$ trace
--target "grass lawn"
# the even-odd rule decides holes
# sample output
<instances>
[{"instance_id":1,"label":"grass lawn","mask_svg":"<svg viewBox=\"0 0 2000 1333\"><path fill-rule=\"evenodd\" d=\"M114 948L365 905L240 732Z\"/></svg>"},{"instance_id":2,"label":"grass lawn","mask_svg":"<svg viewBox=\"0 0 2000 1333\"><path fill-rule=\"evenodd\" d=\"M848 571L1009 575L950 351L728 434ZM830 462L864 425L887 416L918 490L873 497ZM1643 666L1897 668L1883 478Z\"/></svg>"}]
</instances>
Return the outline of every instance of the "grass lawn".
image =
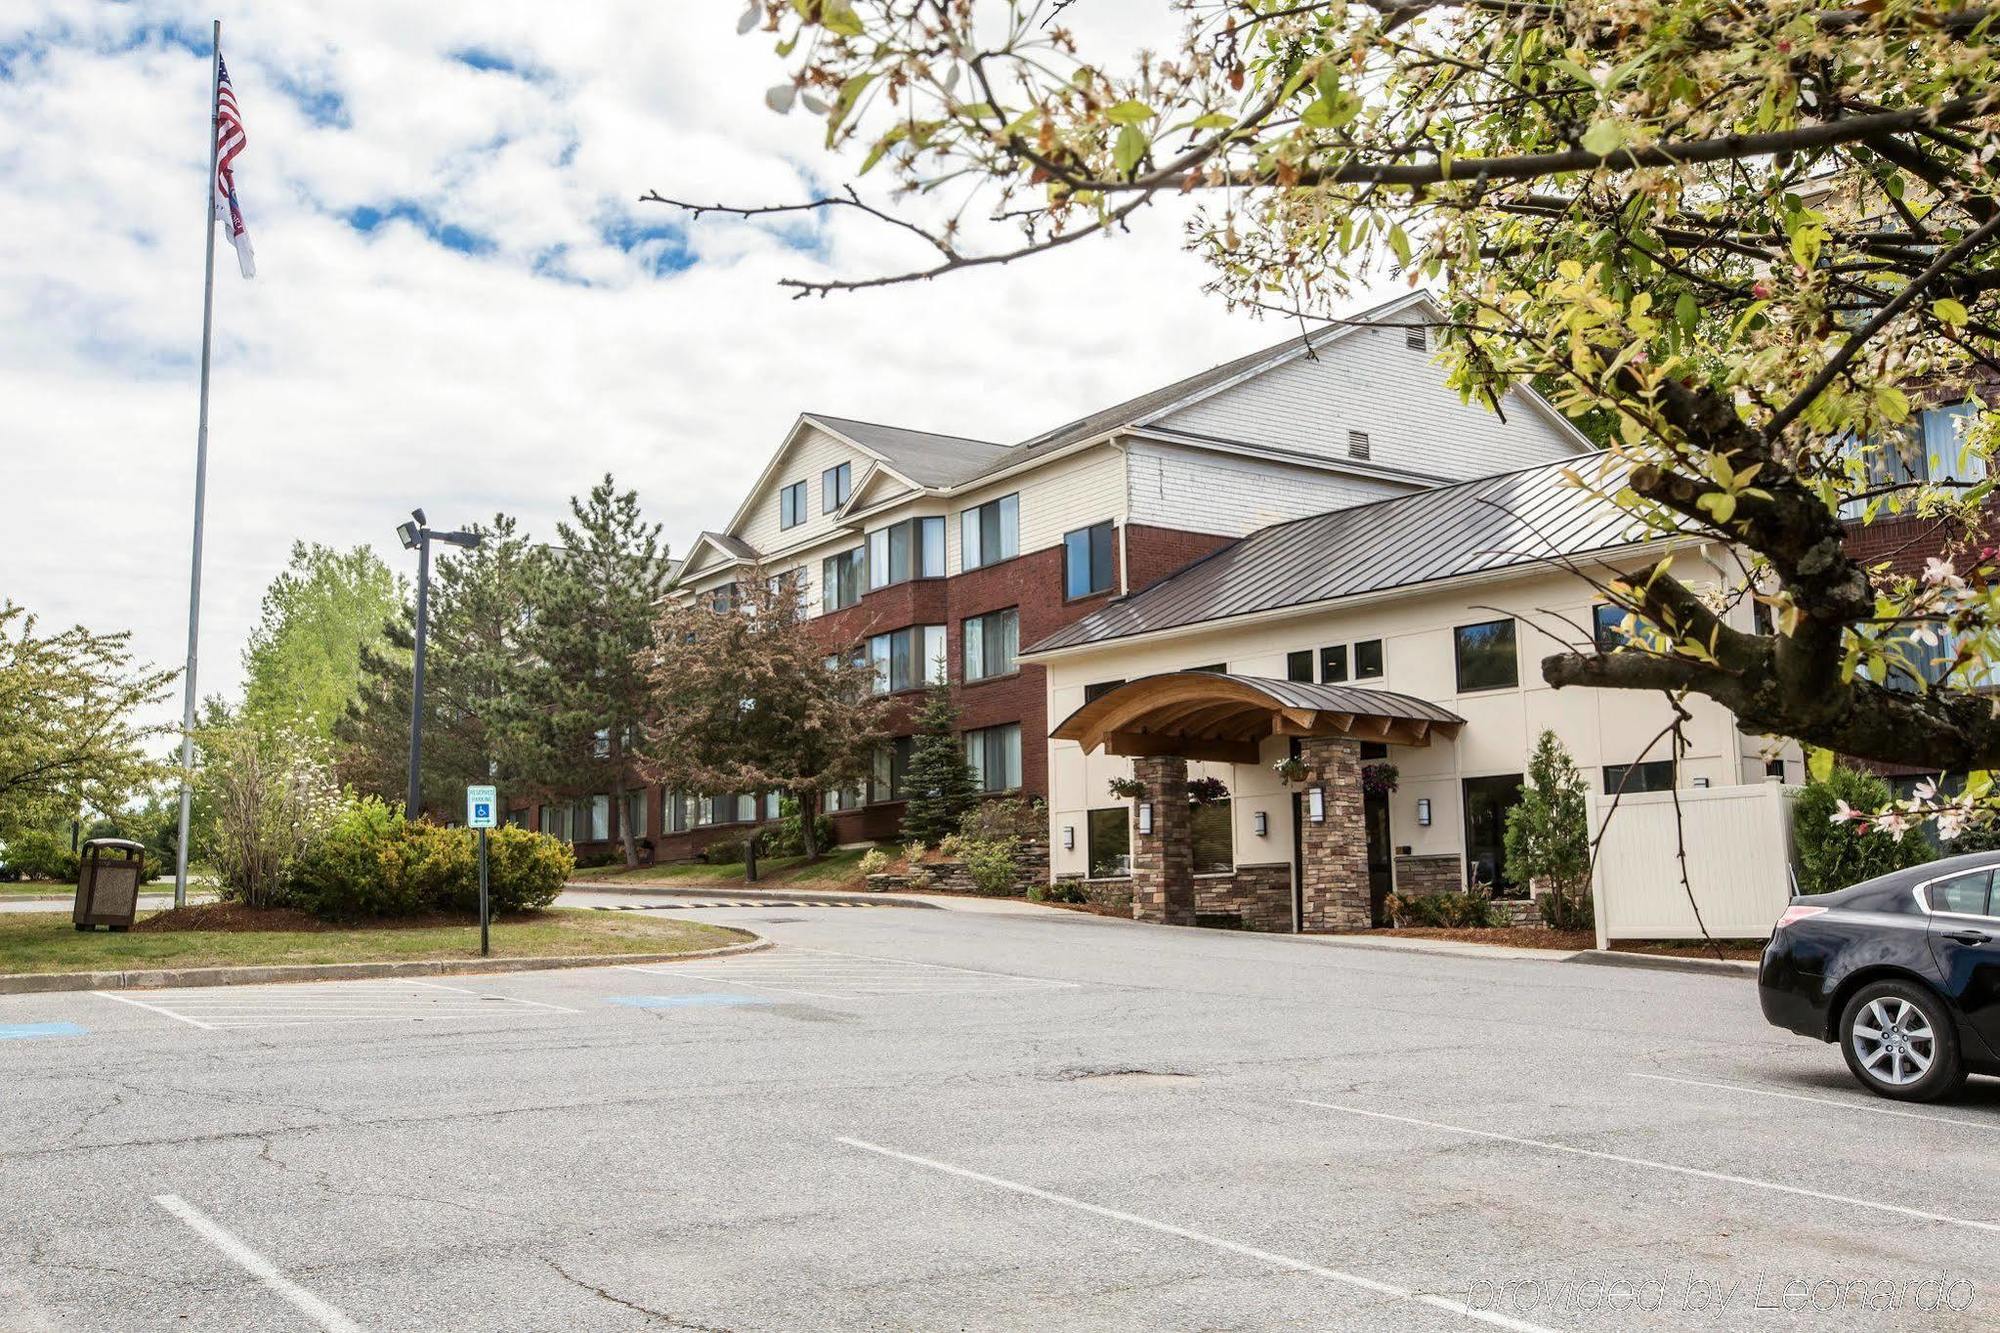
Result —
<instances>
[{"instance_id":1,"label":"grass lawn","mask_svg":"<svg viewBox=\"0 0 2000 1333\"><path fill-rule=\"evenodd\" d=\"M758 887L786 887L852 891L865 887L858 865L868 848L845 848L832 851L811 864L802 856L760 857ZM616 883L621 882L675 885L694 887L746 885L744 864L740 862L710 865L701 863L673 863L627 869L621 866L579 869L573 877L573 881Z\"/></svg>"},{"instance_id":2,"label":"grass lawn","mask_svg":"<svg viewBox=\"0 0 2000 1333\"><path fill-rule=\"evenodd\" d=\"M152 967L190 967L478 958L478 924L258 930L140 930L118 933L76 931L66 915L55 913L0 914L0 973L112 970ZM492 954L496 957L559 957L600 954L677 953L722 946L751 939L747 933L724 927L636 914L554 909L509 917L492 924Z\"/></svg>"}]
</instances>

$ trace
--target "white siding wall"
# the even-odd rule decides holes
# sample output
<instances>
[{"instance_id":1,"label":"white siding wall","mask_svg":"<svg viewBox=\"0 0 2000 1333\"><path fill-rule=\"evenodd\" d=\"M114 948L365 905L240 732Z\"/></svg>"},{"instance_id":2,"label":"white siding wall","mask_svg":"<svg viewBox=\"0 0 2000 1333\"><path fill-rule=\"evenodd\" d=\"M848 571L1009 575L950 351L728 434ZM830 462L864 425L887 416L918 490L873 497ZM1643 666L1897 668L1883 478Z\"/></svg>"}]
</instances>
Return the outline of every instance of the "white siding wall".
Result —
<instances>
[{"instance_id":1,"label":"white siding wall","mask_svg":"<svg viewBox=\"0 0 2000 1333\"><path fill-rule=\"evenodd\" d=\"M1124 522L1126 515L1125 463L1118 449L1106 445L952 497L947 526L947 568L952 575L963 571L960 512L1011 493L1019 493L1019 549L1022 554L1058 545L1067 532L1106 520Z\"/></svg>"},{"instance_id":2,"label":"white siding wall","mask_svg":"<svg viewBox=\"0 0 2000 1333\"><path fill-rule=\"evenodd\" d=\"M1447 478L1460 479L1513 470L1576 453L1567 435L1519 396L1507 404L1506 421L1482 407L1465 403L1446 383L1432 352L1408 348L1400 328L1357 329L1324 348L1315 360L1303 356L1161 419L1160 428L1347 458L1350 429L1369 433L1372 463Z\"/></svg>"},{"instance_id":3,"label":"white siding wall","mask_svg":"<svg viewBox=\"0 0 2000 1333\"><path fill-rule=\"evenodd\" d=\"M828 535L835 527L831 516L821 513L821 472L841 462L850 462L853 482L858 483L871 458L818 428L807 426L767 483L753 497L737 535L759 551L767 553ZM785 485L802 480L807 484L806 522L788 529L781 529L779 492Z\"/></svg>"},{"instance_id":4,"label":"white siding wall","mask_svg":"<svg viewBox=\"0 0 2000 1333\"><path fill-rule=\"evenodd\" d=\"M1237 537L1277 522L1408 493L1418 488L1204 450L1134 439L1128 447L1131 521L1140 523Z\"/></svg>"}]
</instances>

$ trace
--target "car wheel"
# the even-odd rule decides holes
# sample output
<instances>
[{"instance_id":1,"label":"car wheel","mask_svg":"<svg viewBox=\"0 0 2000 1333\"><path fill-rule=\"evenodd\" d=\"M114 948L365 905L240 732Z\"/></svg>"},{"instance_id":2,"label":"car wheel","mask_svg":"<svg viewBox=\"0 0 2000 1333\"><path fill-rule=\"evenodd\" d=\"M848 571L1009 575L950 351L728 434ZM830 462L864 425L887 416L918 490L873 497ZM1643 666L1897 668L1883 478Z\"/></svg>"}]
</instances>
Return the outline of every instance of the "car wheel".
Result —
<instances>
[{"instance_id":1,"label":"car wheel","mask_svg":"<svg viewBox=\"0 0 2000 1333\"><path fill-rule=\"evenodd\" d=\"M1951 1096L1966 1079L1951 1016L1940 998L1923 987L1899 981L1883 981L1865 985L1848 1001L1841 1020L1841 1044L1846 1063L1859 1081L1877 1095L1898 1100L1928 1102Z\"/></svg>"}]
</instances>

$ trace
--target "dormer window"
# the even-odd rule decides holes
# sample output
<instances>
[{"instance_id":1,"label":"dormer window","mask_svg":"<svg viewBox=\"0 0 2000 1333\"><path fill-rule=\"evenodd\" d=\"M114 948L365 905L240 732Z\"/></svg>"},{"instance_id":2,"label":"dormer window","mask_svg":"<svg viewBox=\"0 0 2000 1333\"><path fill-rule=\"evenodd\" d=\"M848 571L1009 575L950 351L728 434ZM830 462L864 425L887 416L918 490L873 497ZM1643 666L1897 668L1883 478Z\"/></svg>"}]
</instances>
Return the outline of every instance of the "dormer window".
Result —
<instances>
[{"instance_id":1,"label":"dormer window","mask_svg":"<svg viewBox=\"0 0 2000 1333\"><path fill-rule=\"evenodd\" d=\"M822 514L834 513L846 503L851 494L851 464L844 462L822 472Z\"/></svg>"},{"instance_id":2,"label":"dormer window","mask_svg":"<svg viewBox=\"0 0 2000 1333\"><path fill-rule=\"evenodd\" d=\"M780 529L788 529L804 522L807 516L806 483L802 481L785 486L780 493Z\"/></svg>"}]
</instances>

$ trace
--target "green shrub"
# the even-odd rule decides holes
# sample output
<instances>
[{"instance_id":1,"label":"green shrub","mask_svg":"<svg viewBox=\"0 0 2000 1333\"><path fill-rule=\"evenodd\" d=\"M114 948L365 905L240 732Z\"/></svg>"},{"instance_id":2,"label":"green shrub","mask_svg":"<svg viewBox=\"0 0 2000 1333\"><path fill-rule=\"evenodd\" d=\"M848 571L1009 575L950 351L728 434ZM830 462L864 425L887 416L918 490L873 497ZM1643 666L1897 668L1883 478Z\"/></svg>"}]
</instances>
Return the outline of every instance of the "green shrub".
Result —
<instances>
[{"instance_id":1,"label":"green shrub","mask_svg":"<svg viewBox=\"0 0 2000 1333\"><path fill-rule=\"evenodd\" d=\"M1030 901L1043 902L1083 903L1089 901L1080 884L1073 881L1062 880L1051 884L1038 883L1030 886L1026 895Z\"/></svg>"},{"instance_id":2,"label":"green shrub","mask_svg":"<svg viewBox=\"0 0 2000 1333\"><path fill-rule=\"evenodd\" d=\"M1546 923L1559 930L1582 929L1590 923L1592 911L1590 883L1591 854L1585 781L1569 753L1551 730L1542 730L1528 765L1527 780L1516 803L1506 813L1504 832L1505 859L1509 874L1539 890L1536 900Z\"/></svg>"},{"instance_id":3,"label":"green shrub","mask_svg":"<svg viewBox=\"0 0 2000 1333\"><path fill-rule=\"evenodd\" d=\"M880 847L869 849L861 858L858 867L859 871L864 877L877 874L884 873L893 862L893 858Z\"/></svg>"},{"instance_id":4,"label":"green shrub","mask_svg":"<svg viewBox=\"0 0 2000 1333\"><path fill-rule=\"evenodd\" d=\"M1934 859L1936 852L1922 835L1914 830L1901 838L1869 826L1867 821L1834 821L1840 802L1857 811L1872 812L1887 807L1894 797L1889 784L1877 775L1837 764L1824 780L1810 780L1795 799L1792 816L1800 893L1815 894L1831 892L1892 871Z\"/></svg>"},{"instance_id":5,"label":"green shrub","mask_svg":"<svg viewBox=\"0 0 2000 1333\"><path fill-rule=\"evenodd\" d=\"M804 830L798 800L787 795L780 800L780 821L775 828L767 829L760 836L760 854L787 856L803 855L805 850ZM820 812L814 819L814 842L819 852L824 853L834 848L834 828L830 816Z\"/></svg>"},{"instance_id":6,"label":"green shrub","mask_svg":"<svg viewBox=\"0 0 2000 1333\"><path fill-rule=\"evenodd\" d=\"M1016 839L1010 837L995 839L962 839L957 854L979 893L990 896L1009 896L1018 892L1020 874L1016 853L1019 845Z\"/></svg>"},{"instance_id":7,"label":"green shrub","mask_svg":"<svg viewBox=\"0 0 2000 1333\"><path fill-rule=\"evenodd\" d=\"M714 865L737 864L745 861L745 842L739 839L723 839L708 844L700 854L700 858L705 864Z\"/></svg>"},{"instance_id":8,"label":"green shrub","mask_svg":"<svg viewBox=\"0 0 2000 1333\"><path fill-rule=\"evenodd\" d=\"M7 866L27 879L75 884L79 871L78 855L70 849L68 836L50 830L32 829L23 832L7 843L4 859Z\"/></svg>"},{"instance_id":9,"label":"green shrub","mask_svg":"<svg viewBox=\"0 0 2000 1333\"><path fill-rule=\"evenodd\" d=\"M1535 902L1545 925L1555 930L1566 931L1594 930L1594 898L1587 889L1580 896L1558 895L1551 893L1537 895Z\"/></svg>"},{"instance_id":10,"label":"green shrub","mask_svg":"<svg viewBox=\"0 0 2000 1333\"><path fill-rule=\"evenodd\" d=\"M290 890L297 903L313 914L329 920L411 916L431 912L469 913L476 910L478 898L477 837L473 831L405 821L399 812L372 798L345 804L324 831L312 841L292 866ZM489 903L494 914L545 907L554 900L575 866L573 851L558 838L505 826L489 832Z\"/></svg>"},{"instance_id":11,"label":"green shrub","mask_svg":"<svg viewBox=\"0 0 2000 1333\"><path fill-rule=\"evenodd\" d=\"M1399 924L1411 926L1449 928L1487 927L1496 923L1489 897L1482 895L1456 891L1447 891L1400 899L1396 915Z\"/></svg>"},{"instance_id":12,"label":"green shrub","mask_svg":"<svg viewBox=\"0 0 2000 1333\"><path fill-rule=\"evenodd\" d=\"M983 800L965 813L958 828L962 835L976 839L992 839L1006 837L1025 839L1045 837L1048 831L1047 814L1043 803L1038 800L1031 802L1015 796Z\"/></svg>"}]
</instances>

